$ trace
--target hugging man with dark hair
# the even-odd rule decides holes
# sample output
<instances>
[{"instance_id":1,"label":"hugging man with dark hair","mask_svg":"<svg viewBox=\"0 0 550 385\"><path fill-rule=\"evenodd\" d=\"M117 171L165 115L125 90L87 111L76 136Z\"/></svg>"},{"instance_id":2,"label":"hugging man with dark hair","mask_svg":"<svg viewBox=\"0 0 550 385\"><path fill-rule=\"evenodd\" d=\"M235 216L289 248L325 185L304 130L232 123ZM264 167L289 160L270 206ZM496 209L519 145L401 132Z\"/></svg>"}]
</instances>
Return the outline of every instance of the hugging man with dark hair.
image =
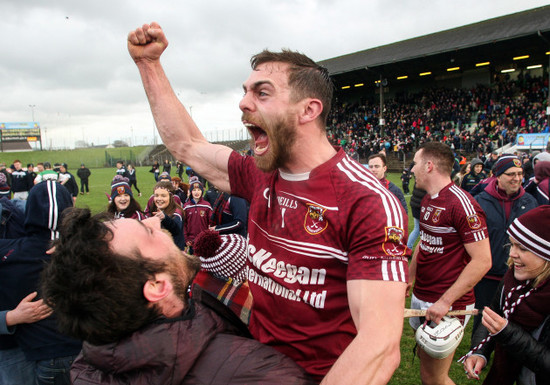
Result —
<instances>
[{"instance_id":1,"label":"hugging man with dark hair","mask_svg":"<svg viewBox=\"0 0 550 385\"><path fill-rule=\"evenodd\" d=\"M200 260L181 251L174 243L169 233L161 229L160 221L156 216L142 221L125 218L107 222L103 216L92 216L88 209L71 209L64 218L60 236L50 263L43 275L43 296L57 314L59 328L64 332L85 340L82 351L71 369L72 384L111 384L128 383L137 384L156 383L160 384L215 383L225 384L262 383L308 384L313 382L292 360L248 337L246 328L229 316L219 301L203 301L209 295L205 293L188 298L187 289L200 267Z\"/></svg>"}]
</instances>

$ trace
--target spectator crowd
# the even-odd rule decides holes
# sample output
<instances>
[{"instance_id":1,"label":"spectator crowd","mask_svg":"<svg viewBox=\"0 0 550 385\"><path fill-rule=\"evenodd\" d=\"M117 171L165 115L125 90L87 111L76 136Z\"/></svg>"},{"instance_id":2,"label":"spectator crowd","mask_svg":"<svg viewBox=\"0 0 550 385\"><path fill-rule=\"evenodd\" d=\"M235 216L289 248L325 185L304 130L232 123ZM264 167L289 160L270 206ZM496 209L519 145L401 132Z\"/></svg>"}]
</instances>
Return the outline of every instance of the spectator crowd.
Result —
<instances>
[{"instance_id":1,"label":"spectator crowd","mask_svg":"<svg viewBox=\"0 0 550 385\"><path fill-rule=\"evenodd\" d=\"M342 103L336 101L328 118L327 131L332 144L341 145L348 153L364 160L374 153L384 150L388 156L392 151L399 156L412 153L421 144L428 141L439 141L449 145L454 151L475 154L485 154L515 141L517 133L529 133L548 132L548 121L545 113L548 88L548 77L531 77L527 74L516 80L508 80L503 78L491 85L479 85L470 89L431 88L415 93L404 92L385 100L383 116L385 120L384 128L379 125L380 105L373 101Z\"/></svg>"}]
</instances>

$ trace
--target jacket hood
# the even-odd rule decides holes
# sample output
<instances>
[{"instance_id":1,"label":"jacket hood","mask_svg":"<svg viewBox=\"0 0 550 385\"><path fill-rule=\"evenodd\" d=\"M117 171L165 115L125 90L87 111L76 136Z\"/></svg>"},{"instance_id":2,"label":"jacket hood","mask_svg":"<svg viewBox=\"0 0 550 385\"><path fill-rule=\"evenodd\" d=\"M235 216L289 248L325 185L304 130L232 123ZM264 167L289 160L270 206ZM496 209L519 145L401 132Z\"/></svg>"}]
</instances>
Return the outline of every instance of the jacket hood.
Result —
<instances>
[{"instance_id":1,"label":"jacket hood","mask_svg":"<svg viewBox=\"0 0 550 385\"><path fill-rule=\"evenodd\" d=\"M39 183L30 190L26 205L24 226L26 231L30 233L40 233L47 234L51 240L58 238L58 229L61 223L61 214L67 208L73 206L73 200L70 194L66 188L60 184L51 180L47 180Z\"/></svg>"},{"instance_id":2,"label":"jacket hood","mask_svg":"<svg viewBox=\"0 0 550 385\"><path fill-rule=\"evenodd\" d=\"M483 166L483 162L478 158L475 158L471 160L471 167L472 171L473 169L477 164L482 164Z\"/></svg>"},{"instance_id":3,"label":"jacket hood","mask_svg":"<svg viewBox=\"0 0 550 385\"><path fill-rule=\"evenodd\" d=\"M536 177L539 182L549 177L550 177L550 161L540 161L535 165L534 172L534 173Z\"/></svg>"},{"instance_id":4,"label":"jacket hood","mask_svg":"<svg viewBox=\"0 0 550 385\"><path fill-rule=\"evenodd\" d=\"M550 153L546 152L541 152L533 158L533 162L544 161L550 161Z\"/></svg>"}]
</instances>

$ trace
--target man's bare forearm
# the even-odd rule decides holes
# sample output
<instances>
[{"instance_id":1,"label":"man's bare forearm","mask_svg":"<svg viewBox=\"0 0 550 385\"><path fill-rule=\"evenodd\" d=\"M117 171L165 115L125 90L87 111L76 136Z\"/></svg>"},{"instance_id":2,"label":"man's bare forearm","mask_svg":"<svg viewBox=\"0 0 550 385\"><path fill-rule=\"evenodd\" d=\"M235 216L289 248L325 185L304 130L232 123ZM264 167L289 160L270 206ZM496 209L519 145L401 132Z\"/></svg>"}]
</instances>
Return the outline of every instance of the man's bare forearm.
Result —
<instances>
[{"instance_id":1,"label":"man's bare forearm","mask_svg":"<svg viewBox=\"0 0 550 385\"><path fill-rule=\"evenodd\" d=\"M226 147L209 143L202 134L183 105L176 96L169 82L159 61L142 61L137 64L158 131L164 143L175 158L190 166L199 174L214 184L222 191L230 192L227 170L227 162L231 150Z\"/></svg>"}]
</instances>

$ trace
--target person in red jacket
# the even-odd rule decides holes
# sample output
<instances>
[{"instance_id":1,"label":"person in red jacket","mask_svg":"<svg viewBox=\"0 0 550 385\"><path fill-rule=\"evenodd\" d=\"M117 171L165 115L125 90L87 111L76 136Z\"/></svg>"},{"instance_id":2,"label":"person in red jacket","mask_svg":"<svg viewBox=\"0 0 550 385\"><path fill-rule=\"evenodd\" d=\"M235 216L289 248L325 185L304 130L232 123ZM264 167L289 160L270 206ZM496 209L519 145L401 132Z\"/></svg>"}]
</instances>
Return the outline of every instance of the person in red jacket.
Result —
<instances>
[{"instance_id":1,"label":"person in red jacket","mask_svg":"<svg viewBox=\"0 0 550 385\"><path fill-rule=\"evenodd\" d=\"M200 233L209 228L209 222L212 211L211 205L203 198L204 186L197 177L191 177L189 182L190 185L191 195L187 203L183 206L184 214L184 234L187 246L192 247L195 237Z\"/></svg>"}]
</instances>

